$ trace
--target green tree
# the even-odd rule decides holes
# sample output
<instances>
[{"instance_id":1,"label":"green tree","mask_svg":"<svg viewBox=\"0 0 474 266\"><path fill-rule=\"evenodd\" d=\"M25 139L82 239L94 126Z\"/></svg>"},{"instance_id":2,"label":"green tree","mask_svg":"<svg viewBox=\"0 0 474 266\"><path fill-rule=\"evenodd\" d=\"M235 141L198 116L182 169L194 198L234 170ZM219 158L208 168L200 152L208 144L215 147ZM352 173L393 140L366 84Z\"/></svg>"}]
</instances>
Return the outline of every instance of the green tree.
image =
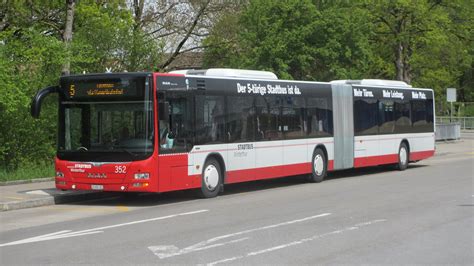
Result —
<instances>
[{"instance_id":1,"label":"green tree","mask_svg":"<svg viewBox=\"0 0 474 266\"><path fill-rule=\"evenodd\" d=\"M366 1L366 6L370 13L376 30L372 45L378 60L372 71L375 76L390 79L396 79L405 81L419 87L427 87L435 89L439 104L444 103L445 88L450 87L461 88L461 95L469 95L473 88L469 73L472 73L473 37L473 6L471 1L457 0L451 1L409 0Z\"/></svg>"},{"instance_id":2,"label":"green tree","mask_svg":"<svg viewBox=\"0 0 474 266\"><path fill-rule=\"evenodd\" d=\"M206 39L205 44L209 47L206 51L205 62L206 66L227 66L271 70L282 78L313 80L324 80L360 77L369 70L369 63L372 57L368 40L371 33L371 24L364 19L367 11L345 2L335 3L324 1L315 2L307 1L282 1L261 0L253 1L238 14L230 14L224 17L215 27L210 37Z\"/></svg>"},{"instance_id":3,"label":"green tree","mask_svg":"<svg viewBox=\"0 0 474 266\"><path fill-rule=\"evenodd\" d=\"M133 22L132 15L124 1L109 1L105 2L88 0L78 1L75 10L75 17L73 27L73 38L69 50L63 40L66 20L66 1L6 1L7 5L0 7L0 119L0 170L12 171L24 165L51 163L54 155L56 138L57 98L49 96L42 109L41 119L37 120L30 118L29 105L32 97L38 89L57 84L64 64L70 60L72 73L93 72L104 72L106 67L110 67L115 71L152 69L154 59L158 56L155 44L144 38L140 31L132 34ZM137 63L133 68L130 63L134 55Z\"/></svg>"},{"instance_id":4,"label":"green tree","mask_svg":"<svg viewBox=\"0 0 474 266\"><path fill-rule=\"evenodd\" d=\"M132 13L126 7L125 3L118 2L114 5L110 4L97 4L93 1L89 2L81 1L76 10L76 16L74 34L74 38L72 44L72 51L73 55L72 64L72 68L75 73L89 72L103 72L110 68L113 72L126 71L135 71L152 70L159 60L161 55L159 52L158 44L150 39L140 28L135 27L135 23Z\"/></svg>"},{"instance_id":5,"label":"green tree","mask_svg":"<svg viewBox=\"0 0 474 266\"><path fill-rule=\"evenodd\" d=\"M57 82L57 76L50 73L60 73L65 53L63 43L54 37L42 35L33 29L24 29L20 31L12 29L1 32L0 36L3 43L0 47L0 122L0 160L3 168L13 170L25 163L38 163L52 160L53 148L55 137L56 125L50 121L56 121L56 112L54 99L49 99L43 110L43 118L39 120L33 120L29 114L29 105L31 97L37 89L43 87L47 84L53 84Z\"/></svg>"}]
</instances>

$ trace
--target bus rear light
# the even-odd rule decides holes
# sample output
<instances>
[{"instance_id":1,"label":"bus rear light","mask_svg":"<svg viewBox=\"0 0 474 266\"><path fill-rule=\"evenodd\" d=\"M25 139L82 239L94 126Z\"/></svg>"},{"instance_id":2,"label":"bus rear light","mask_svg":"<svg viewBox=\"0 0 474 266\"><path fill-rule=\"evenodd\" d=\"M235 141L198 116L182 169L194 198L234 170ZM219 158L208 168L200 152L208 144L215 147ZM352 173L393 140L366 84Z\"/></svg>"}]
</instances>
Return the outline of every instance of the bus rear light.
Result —
<instances>
[{"instance_id":1,"label":"bus rear light","mask_svg":"<svg viewBox=\"0 0 474 266\"><path fill-rule=\"evenodd\" d=\"M135 173L134 178L135 179L140 180L149 179L149 173Z\"/></svg>"},{"instance_id":2,"label":"bus rear light","mask_svg":"<svg viewBox=\"0 0 474 266\"><path fill-rule=\"evenodd\" d=\"M61 178L63 178L64 177L64 173L59 171L56 172L56 177Z\"/></svg>"}]
</instances>

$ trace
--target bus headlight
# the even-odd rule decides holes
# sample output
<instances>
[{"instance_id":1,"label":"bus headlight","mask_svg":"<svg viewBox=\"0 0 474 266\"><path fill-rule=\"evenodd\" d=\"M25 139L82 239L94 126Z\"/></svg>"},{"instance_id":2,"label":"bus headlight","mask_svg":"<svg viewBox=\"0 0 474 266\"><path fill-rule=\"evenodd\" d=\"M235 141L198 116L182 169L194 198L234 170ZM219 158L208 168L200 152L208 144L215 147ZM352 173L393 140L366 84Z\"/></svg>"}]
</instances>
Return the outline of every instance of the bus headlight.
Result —
<instances>
[{"instance_id":1,"label":"bus headlight","mask_svg":"<svg viewBox=\"0 0 474 266\"><path fill-rule=\"evenodd\" d=\"M142 180L145 179L149 179L149 173L135 173L134 175L134 179Z\"/></svg>"},{"instance_id":2,"label":"bus headlight","mask_svg":"<svg viewBox=\"0 0 474 266\"><path fill-rule=\"evenodd\" d=\"M57 171L56 173L56 177L63 178L64 177L64 173Z\"/></svg>"}]
</instances>

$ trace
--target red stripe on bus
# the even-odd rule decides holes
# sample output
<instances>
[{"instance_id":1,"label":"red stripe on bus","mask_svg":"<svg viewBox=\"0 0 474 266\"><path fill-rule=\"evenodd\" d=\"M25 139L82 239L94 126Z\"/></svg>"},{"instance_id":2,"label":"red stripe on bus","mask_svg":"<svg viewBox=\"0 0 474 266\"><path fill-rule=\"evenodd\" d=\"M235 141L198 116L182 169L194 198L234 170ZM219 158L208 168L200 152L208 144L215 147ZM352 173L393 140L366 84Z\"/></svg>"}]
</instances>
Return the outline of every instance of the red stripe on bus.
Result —
<instances>
[{"instance_id":1,"label":"red stripe on bus","mask_svg":"<svg viewBox=\"0 0 474 266\"><path fill-rule=\"evenodd\" d=\"M398 154L390 154L386 155L372 156L354 158L354 168L363 167L380 165L398 163ZM410 161L417 161L419 160L428 158L434 155L435 150L431 150L429 151L411 152L410 155Z\"/></svg>"},{"instance_id":2,"label":"red stripe on bus","mask_svg":"<svg viewBox=\"0 0 474 266\"><path fill-rule=\"evenodd\" d=\"M334 170L334 160L329 160L328 163L328 171L330 171Z\"/></svg>"},{"instance_id":3,"label":"red stripe on bus","mask_svg":"<svg viewBox=\"0 0 474 266\"><path fill-rule=\"evenodd\" d=\"M229 171L227 173L227 183L234 183L241 182L274 178L294 175L305 174L311 172L311 163L300 163L302 164L297 164L277 166L257 168L241 170Z\"/></svg>"},{"instance_id":4,"label":"red stripe on bus","mask_svg":"<svg viewBox=\"0 0 474 266\"><path fill-rule=\"evenodd\" d=\"M370 156L366 157L362 157L354 158L354 166L355 168L362 167L373 166L385 164L397 163L398 161L398 154L390 154L388 155Z\"/></svg>"},{"instance_id":5,"label":"red stripe on bus","mask_svg":"<svg viewBox=\"0 0 474 266\"><path fill-rule=\"evenodd\" d=\"M434 156L435 151L434 150L430 150L430 151L410 152L410 158L409 156L410 161L416 161L428 158Z\"/></svg>"},{"instance_id":6,"label":"red stripe on bus","mask_svg":"<svg viewBox=\"0 0 474 266\"><path fill-rule=\"evenodd\" d=\"M297 175L308 174L312 171L310 162L304 163L277 166L257 168L231 171L227 171L227 176L226 183L234 183L275 178L289 176ZM328 170L333 170L334 163L332 159L328 163Z\"/></svg>"}]
</instances>

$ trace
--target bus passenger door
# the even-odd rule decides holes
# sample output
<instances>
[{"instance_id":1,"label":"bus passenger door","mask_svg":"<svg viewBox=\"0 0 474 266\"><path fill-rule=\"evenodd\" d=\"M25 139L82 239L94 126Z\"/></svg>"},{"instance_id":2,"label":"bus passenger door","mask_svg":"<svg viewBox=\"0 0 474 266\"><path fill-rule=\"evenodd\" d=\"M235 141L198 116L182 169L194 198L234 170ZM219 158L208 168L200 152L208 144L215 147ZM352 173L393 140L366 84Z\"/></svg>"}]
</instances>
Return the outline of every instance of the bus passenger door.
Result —
<instances>
[{"instance_id":1,"label":"bus passenger door","mask_svg":"<svg viewBox=\"0 0 474 266\"><path fill-rule=\"evenodd\" d=\"M256 167L255 179L263 179L284 176L283 155L283 137L281 115L281 97L273 96L257 96L255 99L255 131Z\"/></svg>"},{"instance_id":2,"label":"bus passenger door","mask_svg":"<svg viewBox=\"0 0 474 266\"><path fill-rule=\"evenodd\" d=\"M193 148L193 103L192 96L184 92L175 91L177 92L160 92L158 95L159 115L158 113L159 163L159 191L165 191L192 188L198 183L188 173L188 168L193 166L193 162L189 160L188 152Z\"/></svg>"},{"instance_id":3,"label":"bus passenger door","mask_svg":"<svg viewBox=\"0 0 474 266\"><path fill-rule=\"evenodd\" d=\"M308 142L307 140L308 124L306 120L307 113L316 113L316 108L314 108L310 111L306 109L305 97L289 96L282 96L281 128L284 136L283 151L283 163L284 167L283 173L285 176L305 174L312 172L311 165L308 161ZM323 120L313 123L313 128L323 129ZM317 120L315 115L313 120ZM322 115L317 117L322 119Z\"/></svg>"},{"instance_id":4,"label":"bus passenger door","mask_svg":"<svg viewBox=\"0 0 474 266\"><path fill-rule=\"evenodd\" d=\"M355 153L354 160L354 167L363 167L377 164L377 157L379 154L379 138L378 131L379 103L376 97L378 94L372 89L355 87L354 90L355 91L353 112L354 120L354 135L355 133L354 146ZM364 97L364 95L371 96L375 97Z\"/></svg>"},{"instance_id":5,"label":"bus passenger door","mask_svg":"<svg viewBox=\"0 0 474 266\"><path fill-rule=\"evenodd\" d=\"M226 183L233 183L254 180L256 173L255 167L256 163L255 146L254 140L255 136L255 109L253 105L254 97L252 96L226 96L227 105L226 130L228 146L228 164L226 165L227 173Z\"/></svg>"}]
</instances>

